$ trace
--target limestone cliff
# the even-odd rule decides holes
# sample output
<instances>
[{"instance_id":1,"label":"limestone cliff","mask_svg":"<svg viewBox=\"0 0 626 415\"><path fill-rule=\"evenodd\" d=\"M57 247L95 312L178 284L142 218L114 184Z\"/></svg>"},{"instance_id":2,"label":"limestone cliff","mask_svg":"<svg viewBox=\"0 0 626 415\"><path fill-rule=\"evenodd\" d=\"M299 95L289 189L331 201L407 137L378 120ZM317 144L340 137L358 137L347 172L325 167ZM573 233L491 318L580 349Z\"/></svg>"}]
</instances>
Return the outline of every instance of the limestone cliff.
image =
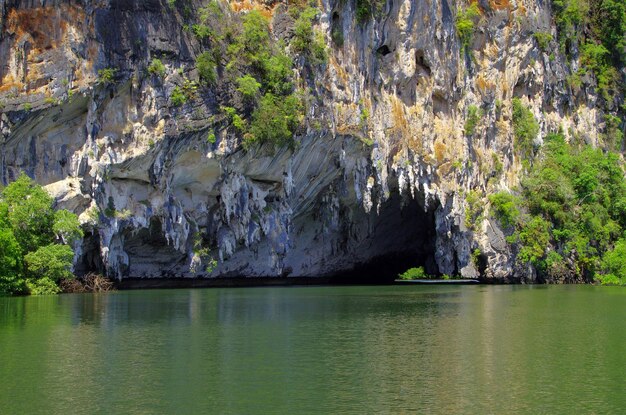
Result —
<instances>
[{"instance_id":1,"label":"limestone cliff","mask_svg":"<svg viewBox=\"0 0 626 415\"><path fill-rule=\"evenodd\" d=\"M293 59L295 85L305 93L306 113L292 148L267 145L242 146L242 134L229 123L222 106L243 107L232 83L227 81L223 65L218 65L216 83L201 89L182 106L172 106L171 91L199 78L194 62L204 47L190 28L203 2L152 0L0 0L0 169L4 185L24 171L54 194L58 205L78 213L87 231L77 260L76 271L100 270L113 277L324 276L358 270L395 272L412 265L424 264L429 272L508 281L534 281L532 271L516 265L514 248L505 243L504 234L490 217L485 194L518 184L523 160L515 150L511 122L511 99L519 96L542 126L536 144L549 132L562 128L566 135L602 146L603 110L597 105L593 79L587 79L574 91L566 81L577 61L568 66L555 41L541 49L533 33L555 33L549 2L538 0L479 0L480 15L468 48L463 48L455 26L456 17L468 4L452 0L387 1L363 21L356 20L354 0L322 0L315 26L327 43L327 62L313 65L286 46ZM221 2L226 21L257 7L270 18L273 40L288 43L293 33L293 18L286 3ZM482 115L471 135L464 128L470 106L479 107ZM153 76L145 69L157 56L164 65L163 77ZM113 68L108 80L98 79L98 70Z\"/></svg>"}]
</instances>

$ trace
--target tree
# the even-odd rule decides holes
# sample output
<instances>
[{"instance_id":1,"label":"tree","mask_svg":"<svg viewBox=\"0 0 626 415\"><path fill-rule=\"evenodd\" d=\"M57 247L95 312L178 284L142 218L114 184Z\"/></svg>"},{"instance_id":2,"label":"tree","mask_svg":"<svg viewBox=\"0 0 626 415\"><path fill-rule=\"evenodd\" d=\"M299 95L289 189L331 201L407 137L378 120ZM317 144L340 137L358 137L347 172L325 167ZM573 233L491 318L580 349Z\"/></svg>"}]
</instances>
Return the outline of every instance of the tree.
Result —
<instances>
[{"instance_id":1,"label":"tree","mask_svg":"<svg viewBox=\"0 0 626 415\"><path fill-rule=\"evenodd\" d=\"M72 279L73 275L71 271L74 253L70 247L66 245L51 244L41 247L33 252L27 254L24 258L27 273L30 279L37 279L46 277L57 283L63 279Z\"/></svg>"},{"instance_id":2,"label":"tree","mask_svg":"<svg viewBox=\"0 0 626 415\"><path fill-rule=\"evenodd\" d=\"M237 90L243 95L245 99L249 100L253 100L257 95L261 86L261 84L253 77L249 75L245 75L237 79L237 86L238 84Z\"/></svg>"},{"instance_id":3,"label":"tree","mask_svg":"<svg viewBox=\"0 0 626 415\"><path fill-rule=\"evenodd\" d=\"M21 249L10 228L4 227L0 223L0 294L19 294L24 292L26 288L21 277L22 271L22 254Z\"/></svg>"},{"instance_id":4,"label":"tree","mask_svg":"<svg viewBox=\"0 0 626 415\"><path fill-rule=\"evenodd\" d=\"M301 104L297 97L292 95L282 98L276 97L269 92L263 96L258 107L253 114L250 129L251 136L247 143L248 145L254 142L270 142L275 145L279 146L288 145L293 145L293 135L300 121L301 111Z\"/></svg>"},{"instance_id":5,"label":"tree","mask_svg":"<svg viewBox=\"0 0 626 415\"><path fill-rule=\"evenodd\" d=\"M44 189L22 173L18 179L3 189L0 195L0 293L17 294L51 294L59 292L58 281L74 277L71 271L74 255L72 247L57 243L73 244L83 236L78 219L74 214L65 210L53 211L53 200Z\"/></svg>"},{"instance_id":6,"label":"tree","mask_svg":"<svg viewBox=\"0 0 626 415\"><path fill-rule=\"evenodd\" d=\"M621 285L626 284L626 239L621 239L616 242L614 249L605 254L602 263L603 270L604 272L597 276L598 280L603 284L617 284Z\"/></svg>"},{"instance_id":7,"label":"tree","mask_svg":"<svg viewBox=\"0 0 626 415\"><path fill-rule=\"evenodd\" d=\"M53 200L42 187L37 185L25 174L21 174L18 179L6 187L2 192L2 199L8 206L8 219L16 239L25 253L35 250L40 246L51 243L53 239L54 212L52 208Z\"/></svg>"},{"instance_id":8,"label":"tree","mask_svg":"<svg viewBox=\"0 0 626 415\"><path fill-rule=\"evenodd\" d=\"M80 224L76 215L66 210L59 210L55 212L54 219L53 231L57 238L65 244L71 245L76 241L83 237L83 232L80 226Z\"/></svg>"},{"instance_id":9,"label":"tree","mask_svg":"<svg viewBox=\"0 0 626 415\"><path fill-rule=\"evenodd\" d=\"M512 115L512 120L515 139L515 145L520 152L525 156L529 156L532 155L533 145L533 141L537 136L539 132L539 126L532 112L522 104L520 99L516 97L512 101L513 110Z\"/></svg>"},{"instance_id":10,"label":"tree","mask_svg":"<svg viewBox=\"0 0 626 415\"><path fill-rule=\"evenodd\" d=\"M196 67L201 81L208 83L214 83L216 79L216 74L215 70L216 66L215 60L212 55L208 52L204 52L197 56L196 61Z\"/></svg>"}]
</instances>

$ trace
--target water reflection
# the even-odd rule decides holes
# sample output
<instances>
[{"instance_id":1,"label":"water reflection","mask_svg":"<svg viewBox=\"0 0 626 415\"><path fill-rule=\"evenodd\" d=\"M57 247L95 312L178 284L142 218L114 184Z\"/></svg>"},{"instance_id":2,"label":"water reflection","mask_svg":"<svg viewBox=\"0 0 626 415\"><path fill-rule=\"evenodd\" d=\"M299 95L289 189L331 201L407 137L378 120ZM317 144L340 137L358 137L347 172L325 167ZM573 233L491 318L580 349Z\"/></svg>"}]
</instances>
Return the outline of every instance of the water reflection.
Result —
<instances>
[{"instance_id":1,"label":"water reflection","mask_svg":"<svg viewBox=\"0 0 626 415\"><path fill-rule=\"evenodd\" d=\"M626 404L621 379L626 363L622 350L626 337L623 325L625 290L592 287L310 287L306 288L272 288L140 291L95 295L66 295L54 297L0 299L0 379L6 380L0 388L0 405L5 413L208 413L334 413L338 412L395 413L459 413L616 412Z\"/></svg>"}]
</instances>

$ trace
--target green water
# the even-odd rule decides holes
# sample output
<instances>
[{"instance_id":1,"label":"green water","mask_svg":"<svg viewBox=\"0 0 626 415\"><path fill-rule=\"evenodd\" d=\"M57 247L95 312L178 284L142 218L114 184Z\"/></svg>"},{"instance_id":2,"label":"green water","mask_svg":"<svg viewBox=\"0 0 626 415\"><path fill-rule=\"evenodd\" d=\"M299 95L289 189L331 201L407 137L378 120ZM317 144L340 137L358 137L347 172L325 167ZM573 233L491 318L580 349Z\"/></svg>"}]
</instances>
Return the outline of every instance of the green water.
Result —
<instances>
[{"instance_id":1,"label":"green water","mask_svg":"<svg viewBox=\"0 0 626 415\"><path fill-rule=\"evenodd\" d=\"M166 413L186 414L413 413L524 413L535 414L624 413L626 409L626 289L585 286L401 286L301 287L131 291L100 295L65 295L35 298L0 298L0 414L143 414Z\"/></svg>"}]
</instances>

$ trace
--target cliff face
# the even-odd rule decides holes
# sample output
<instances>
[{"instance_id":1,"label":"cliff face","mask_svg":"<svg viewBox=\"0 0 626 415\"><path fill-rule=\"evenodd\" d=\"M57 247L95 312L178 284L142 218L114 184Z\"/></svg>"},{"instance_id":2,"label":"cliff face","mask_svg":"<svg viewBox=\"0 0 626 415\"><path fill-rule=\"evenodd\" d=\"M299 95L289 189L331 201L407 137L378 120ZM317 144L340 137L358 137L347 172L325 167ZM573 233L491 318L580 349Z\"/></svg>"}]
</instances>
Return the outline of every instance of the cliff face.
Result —
<instances>
[{"instance_id":1,"label":"cliff face","mask_svg":"<svg viewBox=\"0 0 626 415\"><path fill-rule=\"evenodd\" d=\"M532 33L555 33L548 1L480 0L480 15L468 48L463 49L454 23L466 4L452 1L387 1L365 21L357 21L354 1L322 1L315 25L327 43L328 62L314 65L293 52L295 85L305 93L306 113L293 148L258 144L244 150L241 135L227 120L221 106L241 107L233 83L227 81L224 67L217 65L217 81L180 106L170 104L174 88L199 77L193 62L204 48L189 28L201 5L199 1L129 0L36 1L0 0L0 169L5 185L23 170L53 193L59 206L77 212L87 231L77 259L76 272L100 270L113 277L322 276L362 269L366 272L400 271L409 266L424 264L428 272L511 281L534 281L533 271L516 265L515 248L508 245L496 221L490 218L486 194L518 185L523 159L515 150L511 121L511 99L518 96L532 111L542 127L535 144L547 133L562 128L566 136L600 146L603 112L597 108L592 79L573 92L566 81L570 71L554 40L542 50ZM294 20L285 4L234 2L221 4L227 20L256 7L271 19L273 41L290 41ZM471 135L464 128L471 106L479 107L481 115ZM145 69L155 57L165 65L164 77L151 76ZM112 79L98 79L98 70L113 68ZM215 141L206 137L215 131Z\"/></svg>"}]
</instances>

